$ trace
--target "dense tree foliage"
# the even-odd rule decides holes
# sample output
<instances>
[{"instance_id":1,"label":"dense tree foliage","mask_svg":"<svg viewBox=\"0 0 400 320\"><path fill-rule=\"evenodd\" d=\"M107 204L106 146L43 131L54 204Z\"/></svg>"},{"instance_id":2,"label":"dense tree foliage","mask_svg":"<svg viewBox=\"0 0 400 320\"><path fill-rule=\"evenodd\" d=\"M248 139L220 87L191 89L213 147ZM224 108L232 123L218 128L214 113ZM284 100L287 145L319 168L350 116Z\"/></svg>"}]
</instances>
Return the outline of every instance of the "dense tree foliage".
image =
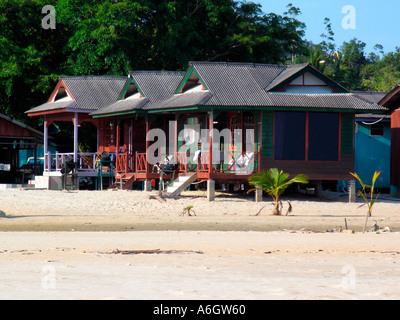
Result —
<instances>
[{"instance_id":1,"label":"dense tree foliage","mask_svg":"<svg viewBox=\"0 0 400 320\"><path fill-rule=\"evenodd\" d=\"M375 53L365 54L365 43L355 39L336 49L334 42L334 35L329 18L325 19L326 32L321 35L322 41L317 45L304 40L305 24L299 20L301 10L289 4L284 15L263 12L259 4L249 1L221 0L137 0L2 0L0 6L0 112L23 121L37 121L24 117L25 111L44 102L50 94L59 75L125 75L131 70L185 70L189 60L230 61L288 64L309 61L317 68L352 90L390 90L400 79L400 50L382 55L382 48L378 45ZM53 5L56 9L56 29L42 29L42 8L46 5Z\"/></svg>"},{"instance_id":2,"label":"dense tree foliage","mask_svg":"<svg viewBox=\"0 0 400 320\"><path fill-rule=\"evenodd\" d=\"M321 34L322 41L319 44L307 43L307 49L306 54L297 56L295 62L309 62L315 67L329 76L350 90L373 91L380 91L387 92L394 88L396 84L400 83L400 47L397 47L395 52L384 53L382 45L376 44L374 48L375 51L368 54L364 51L367 44L357 39L353 39L348 42L344 42L339 48L336 48L334 37L334 33L331 26L330 19L326 17L325 22L326 33Z\"/></svg>"},{"instance_id":3,"label":"dense tree foliage","mask_svg":"<svg viewBox=\"0 0 400 320\"><path fill-rule=\"evenodd\" d=\"M52 89L59 75L125 75L131 70L184 70L189 60L232 61L239 61L273 63L283 63L294 54L299 54L304 47L304 24L297 20L298 8L289 5L286 15L264 14L260 5L249 1L219 0L177 0L173 1L157 0L61 0L57 1L41 0L2 0L0 4L0 107L0 112L23 120L24 111L45 101ZM46 5L53 5L56 9L56 29L43 29L41 23L44 16L41 9Z\"/></svg>"}]
</instances>

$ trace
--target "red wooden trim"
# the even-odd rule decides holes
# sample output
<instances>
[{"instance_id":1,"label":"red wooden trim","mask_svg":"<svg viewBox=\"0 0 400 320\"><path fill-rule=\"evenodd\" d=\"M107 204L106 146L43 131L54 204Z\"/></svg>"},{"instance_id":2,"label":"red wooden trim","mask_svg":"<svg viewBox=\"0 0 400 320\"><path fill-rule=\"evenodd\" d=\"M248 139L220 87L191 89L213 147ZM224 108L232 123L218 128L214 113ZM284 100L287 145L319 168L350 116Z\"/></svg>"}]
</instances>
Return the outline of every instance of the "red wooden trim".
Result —
<instances>
[{"instance_id":1,"label":"red wooden trim","mask_svg":"<svg viewBox=\"0 0 400 320\"><path fill-rule=\"evenodd\" d=\"M339 133L338 137L339 135L338 148L338 162L341 162L341 140L342 132L341 134L342 122L342 113L339 113L339 118L338 116L339 120ZM353 133L354 131L354 126L353 128Z\"/></svg>"},{"instance_id":2,"label":"red wooden trim","mask_svg":"<svg viewBox=\"0 0 400 320\"><path fill-rule=\"evenodd\" d=\"M213 165L212 164L212 157L213 159L212 153L213 141L212 137L212 133L211 129L213 125L213 118L212 120L210 114L208 114L209 120L209 157L208 161L209 167L208 169L210 174L211 174ZM212 115L213 117L213 112Z\"/></svg>"},{"instance_id":3,"label":"red wooden trim","mask_svg":"<svg viewBox=\"0 0 400 320\"><path fill-rule=\"evenodd\" d=\"M60 88L63 83L62 79L61 81L60 79L56 87L53 91L48 101L48 102L52 102L54 100L55 96L58 92Z\"/></svg>"},{"instance_id":4,"label":"red wooden trim","mask_svg":"<svg viewBox=\"0 0 400 320\"><path fill-rule=\"evenodd\" d=\"M258 157L257 172L261 172L261 159L262 141L262 125L263 113L264 112L260 111L260 117L258 129Z\"/></svg>"},{"instance_id":5,"label":"red wooden trim","mask_svg":"<svg viewBox=\"0 0 400 320\"><path fill-rule=\"evenodd\" d=\"M276 111L273 111L273 134L272 132L273 136L273 146L272 146L273 148L272 153L273 151L272 158L275 162L276 158L275 160L275 115Z\"/></svg>"},{"instance_id":6,"label":"red wooden trim","mask_svg":"<svg viewBox=\"0 0 400 320\"><path fill-rule=\"evenodd\" d=\"M148 153L149 145L150 147L149 142L147 138L150 128L149 115L147 114L145 115L146 129L146 151L145 155L146 159L145 158L146 173L149 173L149 167L147 163Z\"/></svg>"},{"instance_id":7,"label":"red wooden trim","mask_svg":"<svg viewBox=\"0 0 400 320\"><path fill-rule=\"evenodd\" d=\"M36 112L32 113L28 113L29 118L30 117L37 116L43 116L51 114L55 114L64 113L66 112L66 109L64 108L62 109L60 109L48 111Z\"/></svg>"},{"instance_id":8,"label":"red wooden trim","mask_svg":"<svg viewBox=\"0 0 400 320\"><path fill-rule=\"evenodd\" d=\"M63 86L65 90L66 90L68 94L71 98L71 99L75 100L75 99L63 81L64 80L60 80L52 94L48 102L52 102L54 99L56 95L61 87L62 86Z\"/></svg>"},{"instance_id":9,"label":"red wooden trim","mask_svg":"<svg viewBox=\"0 0 400 320\"><path fill-rule=\"evenodd\" d=\"M120 141L120 122L117 118L116 123L116 155L120 154L119 153Z\"/></svg>"},{"instance_id":10,"label":"red wooden trim","mask_svg":"<svg viewBox=\"0 0 400 320\"><path fill-rule=\"evenodd\" d=\"M277 91L278 92L286 92L286 88L291 86L296 87L327 87L331 89L332 91L332 93L339 93L339 91L328 85L310 85L300 84L302 85L296 84L288 84L286 85Z\"/></svg>"},{"instance_id":11,"label":"red wooden trim","mask_svg":"<svg viewBox=\"0 0 400 320\"><path fill-rule=\"evenodd\" d=\"M309 113L307 110L305 120L305 160L303 161L308 161L309 142Z\"/></svg>"},{"instance_id":12,"label":"red wooden trim","mask_svg":"<svg viewBox=\"0 0 400 320\"><path fill-rule=\"evenodd\" d=\"M324 85L310 84L291 84L284 87L290 86L305 87L328 87L332 88L328 85Z\"/></svg>"}]
</instances>

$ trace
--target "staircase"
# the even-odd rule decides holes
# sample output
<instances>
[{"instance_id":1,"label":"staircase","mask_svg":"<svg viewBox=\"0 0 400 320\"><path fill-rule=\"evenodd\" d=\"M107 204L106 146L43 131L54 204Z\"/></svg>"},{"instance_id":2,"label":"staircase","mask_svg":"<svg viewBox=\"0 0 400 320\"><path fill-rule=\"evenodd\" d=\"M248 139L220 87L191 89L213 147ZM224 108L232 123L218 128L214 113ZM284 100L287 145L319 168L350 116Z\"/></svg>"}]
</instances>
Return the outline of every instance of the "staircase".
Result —
<instances>
[{"instance_id":1,"label":"staircase","mask_svg":"<svg viewBox=\"0 0 400 320\"><path fill-rule=\"evenodd\" d=\"M132 175L128 175L122 174L116 177L115 182L108 188L111 189L120 189L125 190L129 189L136 180L136 174Z\"/></svg>"},{"instance_id":2,"label":"staircase","mask_svg":"<svg viewBox=\"0 0 400 320\"><path fill-rule=\"evenodd\" d=\"M181 175L173 181L173 183L169 185L165 191L165 196L170 198L179 196L182 192L192 184L197 178L197 172L193 172L195 173L188 173L184 175Z\"/></svg>"}]
</instances>

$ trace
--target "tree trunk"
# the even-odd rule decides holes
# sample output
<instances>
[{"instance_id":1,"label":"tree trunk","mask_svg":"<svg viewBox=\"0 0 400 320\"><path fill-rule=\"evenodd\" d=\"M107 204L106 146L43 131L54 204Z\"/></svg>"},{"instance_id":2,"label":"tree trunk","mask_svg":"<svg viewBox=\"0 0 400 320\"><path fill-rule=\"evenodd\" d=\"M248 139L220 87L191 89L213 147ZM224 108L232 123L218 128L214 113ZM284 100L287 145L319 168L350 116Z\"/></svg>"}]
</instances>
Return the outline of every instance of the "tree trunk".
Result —
<instances>
[{"instance_id":1,"label":"tree trunk","mask_svg":"<svg viewBox=\"0 0 400 320\"><path fill-rule=\"evenodd\" d=\"M277 203L274 203L273 215L279 215L277 216L281 215L281 207L279 202L275 202Z\"/></svg>"}]
</instances>

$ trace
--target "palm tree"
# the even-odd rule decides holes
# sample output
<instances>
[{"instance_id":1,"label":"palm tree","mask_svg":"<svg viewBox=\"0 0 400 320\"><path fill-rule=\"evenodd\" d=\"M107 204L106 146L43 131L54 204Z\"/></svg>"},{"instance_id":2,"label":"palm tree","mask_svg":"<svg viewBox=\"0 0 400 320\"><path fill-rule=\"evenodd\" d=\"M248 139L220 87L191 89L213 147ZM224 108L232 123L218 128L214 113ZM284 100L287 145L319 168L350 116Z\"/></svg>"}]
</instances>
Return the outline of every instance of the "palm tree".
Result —
<instances>
[{"instance_id":1,"label":"palm tree","mask_svg":"<svg viewBox=\"0 0 400 320\"><path fill-rule=\"evenodd\" d=\"M297 176L290 180L288 180L289 174L279 170L277 168L273 168L267 171L263 171L250 177L248 182L252 185L257 187L249 191L257 189L261 189L267 193L273 200L274 206L273 215L281 215L282 207L281 203L279 199L282 194L291 184L296 183L300 183L305 184L309 182L306 176L302 174L297 175Z\"/></svg>"},{"instance_id":2,"label":"palm tree","mask_svg":"<svg viewBox=\"0 0 400 320\"><path fill-rule=\"evenodd\" d=\"M367 226L368 218L372 216L372 212L373 206L380 194L379 192L374 199L374 197L375 185L376 181L379 176L381 172L382 171L375 171L372 179L372 183L371 186L364 183L360 177L355 173L349 173L352 175L359 181L363 189L358 192L358 193L363 199L365 203L362 206L367 204L368 210L364 227L363 232L364 234ZM368 196L367 189L369 189L369 194Z\"/></svg>"},{"instance_id":3,"label":"palm tree","mask_svg":"<svg viewBox=\"0 0 400 320\"><path fill-rule=\"evenodd\" d=\"M326 59L327 58L323 51L322 47L318 45L309 49L309 61L313 67L314 67L320 71L323 71L325 65Z\"/></svg>"}]
</instances>

